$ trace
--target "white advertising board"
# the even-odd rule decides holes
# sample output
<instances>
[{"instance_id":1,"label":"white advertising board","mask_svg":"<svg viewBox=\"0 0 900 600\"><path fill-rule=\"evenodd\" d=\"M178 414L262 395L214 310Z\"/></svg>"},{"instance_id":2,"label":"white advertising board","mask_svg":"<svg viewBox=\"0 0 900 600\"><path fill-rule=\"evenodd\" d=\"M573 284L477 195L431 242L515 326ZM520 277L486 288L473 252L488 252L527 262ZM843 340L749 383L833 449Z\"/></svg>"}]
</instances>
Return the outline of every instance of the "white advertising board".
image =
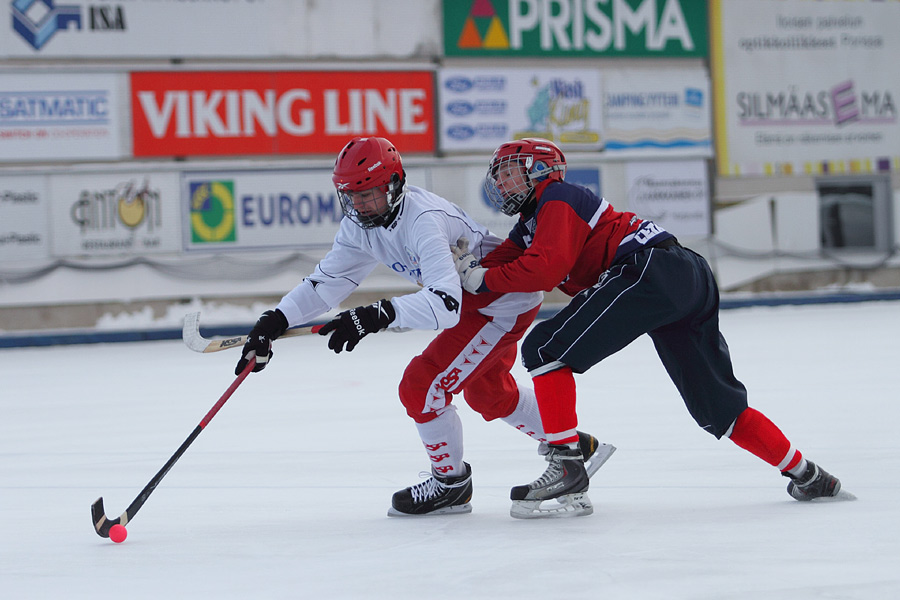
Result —
<instances>
[{"instance_id":1,"label":"white advertising board","mask_svg":"<svg viewBox=\"0 0 900 600\"><path fill-rule=\"evenodd\" d=\"M423 52L432 55L438 51L439 22L434 16L433 3L419 0L393 0L389 2L368 2L361 0L306 2L298 0L120 0L116 3L91 0L5 0L7 18L0 25L0 57L29 58L59 58L88 57L97 59L171 57L250 58L336 56L340 57L409 56ZM396 28L401 18L403 24L402 33Z\"/></svg>"},{"instance_id":2,"label":"white advertising board","mask_svg":"<svg viewBox=\"0 0 900 600\"><path fill-rule=\"evenodd\" d=\"M51 226L52 254L57 257L88 256L134 256L163 253L180 253L181 232L178 205L178 173L124 173L100 174L51 175L49 186L52 201L50 219Z\"/></svg>"},{"instance_id":3,"label":"white advertising board","mask_svg":"<svg viewBox=\"0 0 900 600\"><path fill-rule=\"evenodd\" d=\"M60 74L0 74L0 161L84 160L89 159L115 159L123 156L120 128L120 99L116 82L125 81L114 74Z\"/></svg>"},{"instance_id":4,"label":"white advertising board","mask_svg":"<svg viewBox=\"0 0 900 600\"><path fill-rule=\"evenodd\" d=\"M619 157L644 156L712 156L710 80L703 69L629 70L611 69L604 72L604 126L605 150L607 155Z\"/></svg>"},{"instance_id":5,"label":"white advertising board","mask_svg":"<svg viewBox=\"0 0 900 600\"><path fill-rule=\"evenodd\" d=\"M652 161L630 162L626 164L626 181L628 193L629 210L642 218L651 220L677 236L688 237L704 237L710 235L710 197L706 163L701 160L687 161Z\"/></svg>"},{"instance_id":6,"label":"white advertising board","mask_svg":"<svg viewBox=\"0 0 900 600\"><path fill-rule=\"evenodd\" d=\"M0 264L8 264L15 261L40 261L49 258L49 240L47 182L43 175L33 176L0 176Z\"/></svg>"},{"instance_id":7,"label":"white advertising board","mask_svg":"<svg viewBox=\"0 0 900 600\"><path fill-rule=\"evenodd\" d=\"M492 151L504 141L526 137L541 137L555 142L564 150L598 150L602 148L601 76L596 69L442 69L439 73L439 147L445 151Z\"/></svg>"},{"instance_id":8,"label":"white advertising board","mask_svg":"<svg viewBox=\"0 0 900 600\"><path fill-rule=\"evenodd\" d=\"M184 234L183 245L185 250L202 252L281 249L315 249L330 248L343 214L331 177L331 170L272 169L266 170L185 172L181 178L181 216ZM406 169L408 182L425 187L426 172L416 169Z\"/></svg>"},{"instance_id":9,"label":"white advertising board","mask_svg":"<svg viewBox=\"0 0 900 600\"><path fill-rule=\"evenodd\" d=\"M712 22L715 65L716 122L718 171L722 176L772 175L879 172L900 169L900 69L896 66L900 50L900 13L897 2L857 1L810 2L801 0L713 0Z\"/></svg>"}]
</instances>

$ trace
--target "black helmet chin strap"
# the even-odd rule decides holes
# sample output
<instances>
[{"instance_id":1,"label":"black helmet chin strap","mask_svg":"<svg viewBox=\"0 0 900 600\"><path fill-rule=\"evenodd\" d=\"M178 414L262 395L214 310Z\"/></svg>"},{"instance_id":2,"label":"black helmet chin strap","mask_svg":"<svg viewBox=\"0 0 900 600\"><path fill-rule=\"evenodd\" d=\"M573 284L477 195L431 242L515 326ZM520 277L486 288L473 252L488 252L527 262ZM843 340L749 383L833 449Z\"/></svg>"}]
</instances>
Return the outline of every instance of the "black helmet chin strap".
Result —
<instances>
[{"instance_id":1,"label":"black helmet chin strap","mask_svg":"<svg viewBox=\"0 0 900 600\"><path fill-rule=\"evenodd\" d=\"M405 171L404 169L402 178L394 172L391 177L389 185L392 195L401 196L397 202L393 206L389 212L382 217L380 225L386 228L390 226L396 218L400 211L403 200L403 196L405 196L405 189L407 184Z\"/></svg>"},{"instance_id":2,"label":"black helmet chin strap","mask_svg":"<svg viewBox=\"0 0 900 600\"><path fill-rule=\"evenodd\" d=\"M536 201L536 191L533 185L528 195L522 203L518 212L524 215L530 215L535 211L537 202Z\"/></svg>"}]
</instances>

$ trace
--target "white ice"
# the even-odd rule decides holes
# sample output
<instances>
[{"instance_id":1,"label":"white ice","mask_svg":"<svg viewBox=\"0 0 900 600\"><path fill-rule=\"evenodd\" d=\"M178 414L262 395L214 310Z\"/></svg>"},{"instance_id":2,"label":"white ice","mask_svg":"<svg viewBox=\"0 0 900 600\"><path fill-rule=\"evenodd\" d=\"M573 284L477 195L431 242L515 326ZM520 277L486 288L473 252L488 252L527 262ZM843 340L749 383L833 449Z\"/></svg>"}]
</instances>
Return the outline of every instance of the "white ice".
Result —
<instances>
[{"instance_id":1,"label":"white ice","mask_svg":"<svg viewBox=\"0 0 900 600\"><path fill-rule=\"evenodd\" d=\"M619 447L591 483L592 517L527 521L509 518L509 487L536 479L545 466L532 441L500 422L487 423L460 403L475 488L472 514L414 519L385 517L392 492L416 482L428 463L414 428L396 398L396 387L407 361L431 340L431 332L384 333L365 339L353 353L335 356L318 336L280 340L269 369L246 380L170 472L129 525L129 538L120 546L95 535L88 508L102 494L109 517L118 516L185 439L233 380L237 350L197 355L175 341L0 350L0 597L12 599L89 599L508 598L697 599L720 600L887 599L900 597L900 443L898 437L900 302L730 310L720 315L740 379L749 387L751 404L773 419L802 452L839 477L858 501L798 503L785 494L786 481L776 470L727 441L718 441L693 424L645 336L578 379L580 427Z\"/></svg>"}]
</instances>

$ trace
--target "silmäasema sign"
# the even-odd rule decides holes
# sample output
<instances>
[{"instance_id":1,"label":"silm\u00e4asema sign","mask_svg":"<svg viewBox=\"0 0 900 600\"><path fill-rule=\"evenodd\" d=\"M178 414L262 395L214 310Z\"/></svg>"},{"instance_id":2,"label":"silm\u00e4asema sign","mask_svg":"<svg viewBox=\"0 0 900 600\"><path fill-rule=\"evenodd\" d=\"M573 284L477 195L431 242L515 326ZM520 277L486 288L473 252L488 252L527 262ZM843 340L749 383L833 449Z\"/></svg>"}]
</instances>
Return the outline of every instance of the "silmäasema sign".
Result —
<instances>
[{"instance_id":1,"label":"silm\u00e4asema sign","mask_svg":"<svg viewBox=\"0 0 900 600\"><path fill-rule=\"evenodd\" d=\"M858 173L900 170L900 69L896 68L900 49L900 5L896 2L810 2L799 0L714 0L712 18L717 60L714 67L718 171L725 176L762 174L767 175Z\"/></svg>"}]
</instances>

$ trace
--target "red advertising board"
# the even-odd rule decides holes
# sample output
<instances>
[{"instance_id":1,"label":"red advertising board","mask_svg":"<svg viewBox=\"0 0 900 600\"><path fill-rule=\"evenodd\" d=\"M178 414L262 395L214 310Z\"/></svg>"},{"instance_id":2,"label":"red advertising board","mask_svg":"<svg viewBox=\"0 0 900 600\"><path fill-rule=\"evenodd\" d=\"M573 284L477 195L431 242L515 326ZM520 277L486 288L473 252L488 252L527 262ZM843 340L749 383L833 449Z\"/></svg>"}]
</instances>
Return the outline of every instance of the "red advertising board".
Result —
<instances>
[{"instance_id":1,"label":"red advertising board","mask_svg":"<svg viewBox=\"0 0 900 600\"><path fill-rule=\"evenodd\" d=\"M130 75L134 156L184 156L284 154L335 154L354 136L380 136L389 138L403 153L435 151L433 72L429 71L263 72L135 72Z\"/></svg>"}]
</instances>

